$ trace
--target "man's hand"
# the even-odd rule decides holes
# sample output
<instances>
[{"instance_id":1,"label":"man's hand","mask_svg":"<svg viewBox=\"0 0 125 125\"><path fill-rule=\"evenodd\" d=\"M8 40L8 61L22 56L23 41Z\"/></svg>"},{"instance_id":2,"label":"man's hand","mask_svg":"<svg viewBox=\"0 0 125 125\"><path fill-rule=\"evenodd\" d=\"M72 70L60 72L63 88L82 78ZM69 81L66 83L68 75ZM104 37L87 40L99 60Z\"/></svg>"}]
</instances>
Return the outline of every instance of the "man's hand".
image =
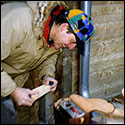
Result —
<instances>
[{"instance_id":1,"label":"man's hand","mask_svg":"<svg viewBox=\"0 0 125 125\"><path fill-rule=\"evenodd\" d=\"M32 104L33 104L35 100L30 97L32 95L38 94L38 92L33 92L32 90L24 88L17 87L11 94L11 96L14 100L19 106L32 106Z\"/></svg>"},{"instance_id":2,"label":"man's hand","mask_svg":"<svg viewBox=\"0 0 125 125\"><path fill-rule=\"evenodd\" d=\"M47 75L43 77L43 84L45 85L49 85L50 82L54 82L53 83L51 86L50 91L53 92L55 91L58 83L58 81L53 78L48 76L49 75Z\"/></svg>"}]
</instances>

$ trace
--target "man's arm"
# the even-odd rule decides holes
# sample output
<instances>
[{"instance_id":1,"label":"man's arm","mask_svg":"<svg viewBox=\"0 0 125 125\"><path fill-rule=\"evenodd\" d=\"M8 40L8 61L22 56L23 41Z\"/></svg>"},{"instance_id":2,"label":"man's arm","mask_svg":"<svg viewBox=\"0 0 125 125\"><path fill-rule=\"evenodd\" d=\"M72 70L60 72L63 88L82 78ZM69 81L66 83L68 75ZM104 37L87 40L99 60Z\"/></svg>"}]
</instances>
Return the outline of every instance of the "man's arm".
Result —
<instances>
[{"instance_id":1,"label":"man's arm","mask_svg":"<svg viewBox=\"0 0 125 125\"><path fill-rule=\"evenodd\" d=\"M6 59L10 56L15 49L17 45L23 42L24 36L25 38L25 33L27 33L28 28L26 27L27 25L26 23L28 19L27 20L28 16L27 12L28 13L29 12L28 9L22 7L22 9L13 9L11 5L10 7L9 5L7 6L2 6L1 9L2 16L1 17L1 62L4 63L5 63ZM4 69L5 68L4 65L2 69L1 67L1 95L2 97L11 96L18 105L20 105L31 106L33 103L34 101L30 96L37 93L32 92L31 90L17 87L16 84L9 75ZM7 12L8 9L13 10Z\"/></svg>"},{"instance_id":2,"label":"man's arm","mask_svg":"<svg viewBox=\"0 0 125 125\"><path fill-rule=\"evenodd\" d=\"M51 86L51 90L53 93L56 89L58 82L55 78L56 65L58 57L59 51L56 50L53 54L50 54L52 55L48 57L38 68L39 73L39 77L42 81L43 84L48 85L51 81L53 84ZM54 50L54 48L50 48L53 50Z\"/></svg>"},{"instance_id":3,"label":"man's arm","mask_svg":"<svg viewBox=\"0 0 125 125\"><path fill-rule=\"evenodd\" d=\"M11 78L5 71L4 72L2 66L1 69L1 96L4 97L5 97L11 94L13 90L14 91L15 90L17 86L16 85L16 84Z\"/></svg>"}]
</instances>

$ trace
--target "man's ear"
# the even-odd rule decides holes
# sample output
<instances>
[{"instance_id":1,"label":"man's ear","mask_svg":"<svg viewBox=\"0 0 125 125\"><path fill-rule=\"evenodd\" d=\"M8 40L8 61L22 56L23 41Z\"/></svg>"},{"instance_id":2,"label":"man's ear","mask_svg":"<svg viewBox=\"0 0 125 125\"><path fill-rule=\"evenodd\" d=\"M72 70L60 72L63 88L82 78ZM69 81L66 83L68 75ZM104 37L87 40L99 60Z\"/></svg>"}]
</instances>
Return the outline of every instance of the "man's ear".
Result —
<instances>
[{"instance_id":1,"label":"man's ear","mask_svg":"<svg viewBox=\"0 0 125 125\"><path fill-rule=\"evenodd\" d=\"M63 23L60 25L61 31L63 31L68 30L69 24L67 23Z\"/></svg>"}]
</instances>

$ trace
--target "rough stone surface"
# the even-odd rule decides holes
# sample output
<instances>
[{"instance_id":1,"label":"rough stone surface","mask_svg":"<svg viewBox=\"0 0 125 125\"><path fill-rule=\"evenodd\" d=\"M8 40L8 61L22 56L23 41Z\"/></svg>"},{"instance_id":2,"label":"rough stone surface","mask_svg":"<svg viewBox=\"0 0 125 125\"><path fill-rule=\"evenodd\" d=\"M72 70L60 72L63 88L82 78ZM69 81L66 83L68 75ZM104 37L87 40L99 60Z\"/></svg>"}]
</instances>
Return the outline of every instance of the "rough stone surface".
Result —
<instances>
[{"instance_id":1,"label":"rough stone surface","mask_svg":"<svg viewBox=\"0 0 125 125\"><path fill-rule=\"evenodd\" d=\"M110 97L119 93L124 86L124 2L119 1L104 1L96 2L91 2L93 3L92 10L92 15L93 23L95 27L96 34L94 38L92 39L91 44L90 66L90 92L92 96L101 97Z\"/></svg>"}]
</instances>

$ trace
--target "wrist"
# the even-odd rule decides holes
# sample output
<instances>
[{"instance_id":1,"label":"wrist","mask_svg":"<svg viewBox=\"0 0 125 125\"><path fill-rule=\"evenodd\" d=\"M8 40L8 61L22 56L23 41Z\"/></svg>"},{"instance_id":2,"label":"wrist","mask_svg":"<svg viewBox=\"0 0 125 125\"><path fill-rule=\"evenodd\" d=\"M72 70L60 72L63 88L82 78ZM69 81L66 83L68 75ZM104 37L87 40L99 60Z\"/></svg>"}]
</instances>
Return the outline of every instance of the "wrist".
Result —
<instances>
[{"instance_id":1,"label":"wrist","mask_svg":"<svg viewBox=\"0 0 125 125\"><path fill-rule=\"evenodd\" d=\"M41 77L42 82L43 80L47 80L48 77L54 78L53 77L49 75L45 75Z\"/></svg>"},{"instance_id":2,"label":"wrist","mask_svg":"<svg viewBox=\"0 0 125 125\"><path fill-rule=\"evenodd\" d=\"M41 78L42 82L44 80L46 75L43 75Z\"/></svg>"},{"instance_id":3,"label":"wrist","mask_svg":"<svg viewBox=\"0 0 125 125\"><path fill-rule=\"evenodd\" d=\"M19 87L16 87L12 92L10 95L12 98L14 96Z\"/></svg>"}]
</instances>

